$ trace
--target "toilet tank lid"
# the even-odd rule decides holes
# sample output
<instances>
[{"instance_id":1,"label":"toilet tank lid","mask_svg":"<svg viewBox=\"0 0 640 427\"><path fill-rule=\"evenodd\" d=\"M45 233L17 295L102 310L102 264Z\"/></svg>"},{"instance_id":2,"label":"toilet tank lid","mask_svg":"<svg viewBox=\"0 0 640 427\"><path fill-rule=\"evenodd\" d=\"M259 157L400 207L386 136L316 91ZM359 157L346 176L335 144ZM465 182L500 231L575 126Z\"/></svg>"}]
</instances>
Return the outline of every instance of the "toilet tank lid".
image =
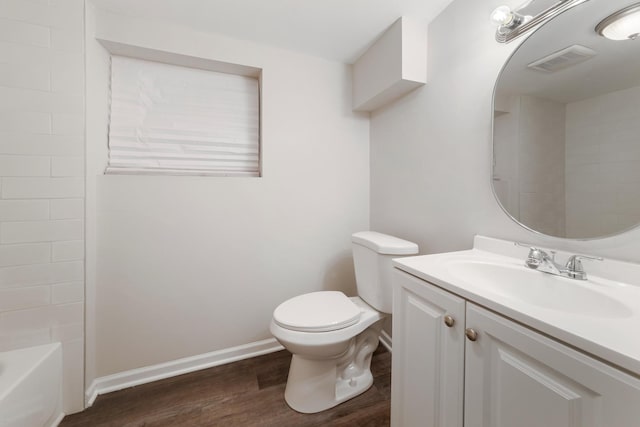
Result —
<instances>
[{"instance_id":1,"label":"toilet tank lid","mask_svg":"<svg viewBox=\"0 0 640 427\"><path fill-rule=\"evenodd\" d=\"M412 242L408 241L392 236L372 231L355 232L352 236L352 242L368 248L380 254L391 255L410 255L417 254L419 250L418 245Z\"/></svg>"}]
</instances>

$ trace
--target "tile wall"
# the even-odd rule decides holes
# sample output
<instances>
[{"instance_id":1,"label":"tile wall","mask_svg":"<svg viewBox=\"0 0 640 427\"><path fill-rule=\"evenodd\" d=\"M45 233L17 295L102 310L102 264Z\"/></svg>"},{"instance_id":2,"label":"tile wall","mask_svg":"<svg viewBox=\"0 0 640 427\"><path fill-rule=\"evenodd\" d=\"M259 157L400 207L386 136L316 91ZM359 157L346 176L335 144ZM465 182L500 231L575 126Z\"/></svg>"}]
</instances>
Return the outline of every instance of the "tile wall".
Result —
<instances>
[{"instance_id":1,"label":"tile wall","mask_svg":"<svg viewBox=\"0 0 640 427\"><path fill-rule=\"evenodd\" d=\"M567 232L569 237L598 234L607 235L633 226L640 222L640 204L637 196L640 185L640 86L572 103L567 105L566 144Z\"/></svg>"},{"instance_id":2,"label":"tile wall","mask_svg":"<svg viewBox=\"0 0 640 427\"><path fill-rule=\"evenodd\" d=\"M565 180L565 104L531 96L521 96L520 101L518 166L519 164L519 205L520 221L533 229L548 235L561 236L565 234L565 193L563 184Z\"/></svg>"},{"instance_id":3,"label":"tile wall","mask_svg":"<svg viewBox=\"0 0 640 427\"><path fill-rule=\"evenodd\" d=\"M83 406L84 294L84 53L83 45L84 19L84 0L0 0L0 352L59 340L63 344L65 413L81 410Z\"/></svg>"}]
</instances>

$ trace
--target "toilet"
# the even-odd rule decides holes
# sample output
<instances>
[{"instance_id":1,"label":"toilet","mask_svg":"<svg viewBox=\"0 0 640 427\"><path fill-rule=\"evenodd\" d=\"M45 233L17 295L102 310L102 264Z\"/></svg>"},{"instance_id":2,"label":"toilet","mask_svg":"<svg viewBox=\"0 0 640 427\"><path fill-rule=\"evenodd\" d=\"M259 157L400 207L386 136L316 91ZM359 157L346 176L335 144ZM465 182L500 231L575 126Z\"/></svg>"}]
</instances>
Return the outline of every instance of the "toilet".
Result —
<instances>
[{"instance_id":1,"label":"toilet","mask_svg":"<svg viewBox=\"0 0 640 427\"><path fill-rule=\"evenodd\" d=\"M372 352L377 348L383 320L392 310L392 258L418 254L418 246L414 243L391 236L371 231L352 234L352 249L358 293L358 297L347 297L343 292L331 291L314 292L293 297L279 305L274 311L270 327L271 334L293 355L285 391L285 400L292 409L302 413L316 413L333 407L366 391L374 383L370 368Z\"/></svg>"}]
</instances>

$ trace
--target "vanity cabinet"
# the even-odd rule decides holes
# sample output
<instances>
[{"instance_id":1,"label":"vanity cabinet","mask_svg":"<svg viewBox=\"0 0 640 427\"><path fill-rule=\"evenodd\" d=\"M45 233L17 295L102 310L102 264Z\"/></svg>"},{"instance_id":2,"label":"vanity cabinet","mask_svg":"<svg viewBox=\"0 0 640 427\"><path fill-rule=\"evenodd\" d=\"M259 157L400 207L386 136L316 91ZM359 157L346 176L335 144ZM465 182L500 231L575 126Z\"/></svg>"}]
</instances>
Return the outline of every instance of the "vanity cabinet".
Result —
<instances>
[{"instance_id":1,"label":"vanity cabinet","mask_svg":"<svg viewBox=\"0 0 640 427\"><path fill-rule=\"evenodd\" d=\"M399 427L640 427L640 379L528 328L397 269L394 299L391 426Z\"/></svg>"},{"instance_id":2,"label":"vanity cabinet","mask_svg":"<svg viewBox=\"0 0 640 427\"><path fill-rule=\"evenodd\" d=\"M391 424L397 427L419 426L424 427L463 427L463 396L465 300L433 286L425 286L425 282L407 274L396 271L398 282L394 288L393 303L393 334Z\"/></svg>"}]
</instances>

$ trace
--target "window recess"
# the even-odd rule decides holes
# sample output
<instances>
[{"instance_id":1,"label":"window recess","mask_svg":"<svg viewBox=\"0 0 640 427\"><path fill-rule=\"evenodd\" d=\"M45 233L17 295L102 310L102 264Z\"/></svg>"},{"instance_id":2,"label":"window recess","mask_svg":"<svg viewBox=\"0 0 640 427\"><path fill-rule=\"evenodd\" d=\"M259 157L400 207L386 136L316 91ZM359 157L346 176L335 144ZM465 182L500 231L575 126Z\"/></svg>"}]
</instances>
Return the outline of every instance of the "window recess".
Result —
<instances>
[{"instance_id":1,"label":"window recess","mask_svg":"<svg viewBox=\"0 0 640 427\"><path fill-rule=\"evenodd\" d=\"M232 74L113 55L111 59L111 90L109 132L109 160L105 174L203 175L224 176L260 176L260 114L259 81L257 77Z\"/></svg>"}]
</instances>

